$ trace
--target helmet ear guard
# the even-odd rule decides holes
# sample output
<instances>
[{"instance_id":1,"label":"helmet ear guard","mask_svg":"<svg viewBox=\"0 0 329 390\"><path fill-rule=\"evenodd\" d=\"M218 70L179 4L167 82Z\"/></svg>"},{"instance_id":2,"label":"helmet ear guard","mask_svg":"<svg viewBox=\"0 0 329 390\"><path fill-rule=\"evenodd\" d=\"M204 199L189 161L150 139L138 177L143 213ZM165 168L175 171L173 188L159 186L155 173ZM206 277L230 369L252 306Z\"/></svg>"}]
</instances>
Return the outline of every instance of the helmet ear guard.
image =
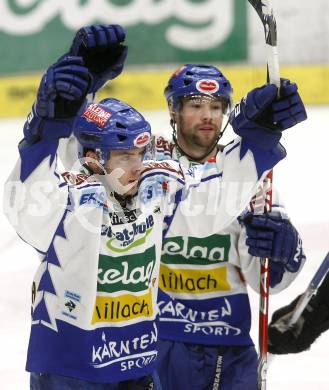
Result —
<instances>
[{"instance_id":1,"label":"helmet ear guard","mask_svg":"<svg viewBox=\"0 0 329 390\"><path fill-rule=\"evenodd\" d=\"M170 118L170 120L176 121L177 110L176 112L173 108L173 107L172 103L168 103L169 112Z\"/></svg>"},{"instance_id":2,"label":"helmet ear guard","mask_svg":"<svg viewBox=\"0 0 329 390\"><path fill-rule=\"evenodd\" d=\"M101 155L98 150L87 149L85 150L84 151L84 155L83 159L80 159L80 161L83 165L88 170L90 174L95 174L102 175L106 173L105 168L105 163L102 159Z\"/></svg>"}]
</instances>

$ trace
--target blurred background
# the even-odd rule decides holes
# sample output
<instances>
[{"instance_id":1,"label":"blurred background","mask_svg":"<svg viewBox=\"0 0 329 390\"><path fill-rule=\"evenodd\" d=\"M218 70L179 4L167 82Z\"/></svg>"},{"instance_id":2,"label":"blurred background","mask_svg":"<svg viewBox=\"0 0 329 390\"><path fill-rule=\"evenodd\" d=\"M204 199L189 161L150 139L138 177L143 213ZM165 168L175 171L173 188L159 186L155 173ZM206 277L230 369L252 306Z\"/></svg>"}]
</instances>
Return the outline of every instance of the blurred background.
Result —
<instances>
[{"instance_id":1,"label":"blurred background","mask_svg":"<svg viewBox=\"0 0 329 390\"><path fill-rule=\"evenodd\" d=\"M210 63L218 66L233 84L235 103L251 89L266 82L266 56L263 28L257 15L246 0L0 0L0 126L1 202L8 202L2 192L3 184L17 160L17 143L22 137L22 126L34 100L42 72L68 49L77 29L95 23L120 23L127 29L128 59L122 75L104 86L96 99L112 96L126 101L143 112L150 121L155 132L170 137L169 122L163 90L170 75L184 63ZM308 120L283 134L283 142L289 155L274 171L274 181L285 201L289 215L302 236L308 260L297 280L285 291L271 298L270 312L288 303L305 289L315 271L329 249L328 160L329 124L329 0L272 0L278 27L278 48L282 76L297 82L302 97L307 106ZM39 261L31 248L19 240L4 216L0 213L0 347L0 390L22 390L28 388L28 374L24 372L25 358L30 326L30 284ZM309 351L298 355L277 357L270 366L268 377L268 390L329 390L329 376L327 368L329 335L328 331ZM251 291L251 302L253 313L252 337L257 345L258 297ZM223 142L230 141L234 136L229 128Z\"/></svg>"},{"instance_id":2,"label":"blurred background","mask_svg":"<svg viewBox=\"0 0 329 390\"><path fill-rule=\"evenodd\" d=\"M11 117L24 116L32 104L42 71L68 49L76 30L82 26L94 23L121 23L127 30L128 57L124 75L110 83L103 89L99 96L113 95L143 110L166 108L162 93L166 81L175 68L184 63L191 62L213 63L220 66L226 76L232 81L236 100L256 85L264 82L265 75L264 70L265 52L263 40L263 28L255 12L246 0L71 0L67 1L27 0L0 0L0 45L1 49L0 76L0 117ZM317 0L312 3L306 0L272 0L278 24L279 53L283 76L294 79L298 83L305 102L311 104L329 103L329 1Z\"/></svg>"}]
</instances>

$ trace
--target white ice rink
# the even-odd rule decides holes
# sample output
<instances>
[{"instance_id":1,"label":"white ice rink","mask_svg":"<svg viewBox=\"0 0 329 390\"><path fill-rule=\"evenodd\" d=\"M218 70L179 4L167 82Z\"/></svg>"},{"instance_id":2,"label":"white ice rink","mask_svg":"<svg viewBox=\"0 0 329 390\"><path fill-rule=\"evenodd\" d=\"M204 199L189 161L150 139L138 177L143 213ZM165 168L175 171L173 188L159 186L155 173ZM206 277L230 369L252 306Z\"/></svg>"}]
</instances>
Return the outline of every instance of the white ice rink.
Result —
<instances>
[{"instance_id":1,"label":"white ice rink","mask_svg":"<svg viewBox=\"0 0 329 390\"><path fill-rule=\"evenodd\" d=\"M307 122L285 132L283 141L287 149L288 157L274 170L274 181L284 199L289 214L302 236L308 261L297 280L286 290L278 295L270 298L270 312L288 303L307 286L313 274L329 249L329 177L328 173L329 127L329 107L314 107L308 109L309 118ZM38 261L34 251L18 239L13 229L1 212L0 219L0 251L1 255L0 274L0 390L21 390L28 389L29 376L24 370L26 351L30 326L30 286ZM329 331L318 340L309 352L296 355L279 356L273 360L268 373L268 390L329 390ZM3 184L17 158L16 144L21 137L22 120L0 120L1 198L2 202ZM153 125L154 131L168 129L167 114L160 112L146 115ZM258 297L252 292L251 298L254 320L252 335L257 344ZM233 134L227 134L225 140L230 140Z\"/></svg>"}]
</instances>

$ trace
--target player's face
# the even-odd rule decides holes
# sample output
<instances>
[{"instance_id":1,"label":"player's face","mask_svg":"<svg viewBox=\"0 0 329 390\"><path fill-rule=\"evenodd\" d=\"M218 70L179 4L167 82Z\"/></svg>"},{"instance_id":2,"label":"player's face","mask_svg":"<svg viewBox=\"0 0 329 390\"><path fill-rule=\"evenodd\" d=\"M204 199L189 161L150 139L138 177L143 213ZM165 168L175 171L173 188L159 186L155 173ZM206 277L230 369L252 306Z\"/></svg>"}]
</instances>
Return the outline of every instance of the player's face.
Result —
<instances>
[{"instance_id":1,"label":"player's face","mask_svg":"<svg viewBox=\"0 0 329 390\"><path fill-rule=\"evenodd\" d=\"M214 144L221 130L223 119L223 111L222 102L214 98L203 96L197 96L195 97L183 100L182 107L178 113L177 124L177 129L178 137L183 139L185 143L191 146L205 147L209 147Z\"/></svg>"},{"instance_id":2,"label":"player's face","mask_svg":"<svg viewBox=\"0 0 329 390\"><path fill-rule=\"evenodd\" d=\"M129 150L123 150L111 151L109 160L105 163L105 169L108 174L108 180L113 190L123 196L134 195L138 189L138 184L143 168L142 160L143 160L145 149L143 148L136 148Z\"/></svg>"}]
</instances>

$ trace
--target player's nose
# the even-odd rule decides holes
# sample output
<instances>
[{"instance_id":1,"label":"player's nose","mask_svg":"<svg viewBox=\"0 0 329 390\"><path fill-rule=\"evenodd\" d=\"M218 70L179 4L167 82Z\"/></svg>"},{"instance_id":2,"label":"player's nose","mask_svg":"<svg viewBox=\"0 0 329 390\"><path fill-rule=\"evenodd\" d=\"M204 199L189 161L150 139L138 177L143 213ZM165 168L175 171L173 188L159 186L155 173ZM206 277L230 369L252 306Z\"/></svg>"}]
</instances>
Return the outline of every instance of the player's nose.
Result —
<instances>
[{"instance_id":1,"label":"player's nose","mask_svg":"<svg viewBox=\"0 0 329 390\"><path fill-rule=\"evenodd\" d=\"M142 172L143 166L143 161L138 160L136 161L135 161L131 168L131 171L135 174L141 175L139 174Z\"/></svg>"},{"instance_id":2,"label":"player's nose","mask_svg":"<svg viewBox=\"0 0 329 390\"><path fill-rule=\"evenodd\" d=\"M203 105L202 109L201 110L201 119L204 120L208 120L212 118L211 110L209 106L207 105Z\"/></svg>"}]
</instances>

